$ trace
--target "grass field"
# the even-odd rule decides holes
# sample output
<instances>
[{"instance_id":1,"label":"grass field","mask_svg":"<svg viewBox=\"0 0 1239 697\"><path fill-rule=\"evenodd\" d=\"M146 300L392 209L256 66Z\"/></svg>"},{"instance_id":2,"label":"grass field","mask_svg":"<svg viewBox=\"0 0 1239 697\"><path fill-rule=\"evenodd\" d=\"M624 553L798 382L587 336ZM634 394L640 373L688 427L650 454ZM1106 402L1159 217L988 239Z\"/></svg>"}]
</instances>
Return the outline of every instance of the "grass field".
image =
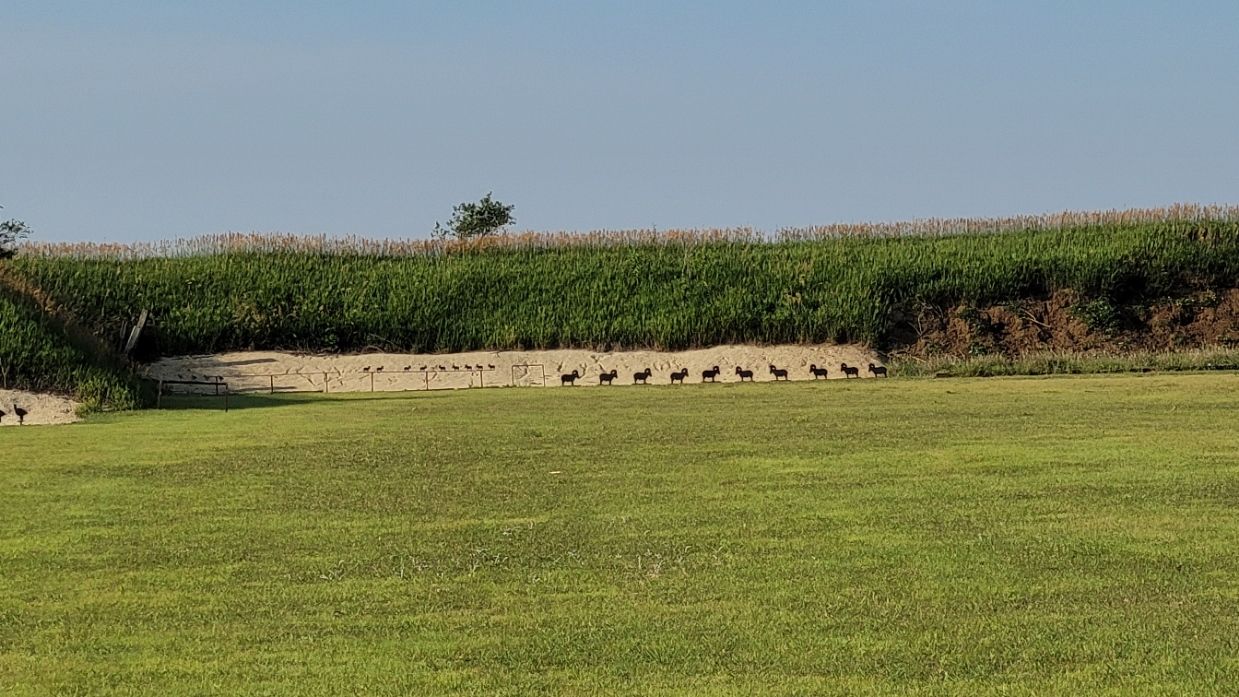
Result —
<instances>
[{"instance_id":1,"label":"grass field","mask_svg":"<svg viewBox=\"0 0 1239 697\"><path fill-rule=\"evenodd\" d=\"M215 406L100 416L76 426L0 430L0 694L181 695L611 694L708 695L795 694L1225 694L1239 684L1239 374L882 381L564 390L495 390L398 396L249 398L225 415Z\"/></svg>"}]
</instances>

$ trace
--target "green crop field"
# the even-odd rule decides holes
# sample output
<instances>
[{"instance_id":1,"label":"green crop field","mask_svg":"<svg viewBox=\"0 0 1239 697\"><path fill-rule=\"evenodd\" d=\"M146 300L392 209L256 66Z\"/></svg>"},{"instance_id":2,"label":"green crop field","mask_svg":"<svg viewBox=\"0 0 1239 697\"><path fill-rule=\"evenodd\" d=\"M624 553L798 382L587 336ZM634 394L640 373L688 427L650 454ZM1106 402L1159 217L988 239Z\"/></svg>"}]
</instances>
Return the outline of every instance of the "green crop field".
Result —
<instances>
[{"instance_id":1,"label":"green crop field","mask_svg":"<svg viewBox=\"0 0 1239 697\"><path fill-rule=\"evenodd\" d=\"M901 318L926 303L1001 302L1067 289L1115 303L1155 299L1201 289L1228 288L1239 275L1239 219L1148 222L953 236L859 237L774 241L656 238L593 244L552 241L527 247L510 238L456 252L357 247L321 248L313 239L245 238L234 248L203 242L200 254L191 247L174 256L135 258L93 250L15 258L14 273L45 292L95 333L111 336L146 308L158 316L156 352L171 355L246 349L358 350L373 346L415 352L593 347L681 349L735 343L865 342L885 347Z\"/></svg>"},{"instance_id":2,"label":"green crop field","mask_svg":"<svg viewBox=\"0 0 1239 697\"><path fill-rule=\"evenodd\" d=\"M216 401L182 402L179 409L99 415L72 427L3 429L0 438L0 694L181 695L872 694L876 695L1227 694L1239 680L1239 374L916 380L564 390L493 390L408 396L250 397L225 414Z\"/></svg>"}]
</instances>

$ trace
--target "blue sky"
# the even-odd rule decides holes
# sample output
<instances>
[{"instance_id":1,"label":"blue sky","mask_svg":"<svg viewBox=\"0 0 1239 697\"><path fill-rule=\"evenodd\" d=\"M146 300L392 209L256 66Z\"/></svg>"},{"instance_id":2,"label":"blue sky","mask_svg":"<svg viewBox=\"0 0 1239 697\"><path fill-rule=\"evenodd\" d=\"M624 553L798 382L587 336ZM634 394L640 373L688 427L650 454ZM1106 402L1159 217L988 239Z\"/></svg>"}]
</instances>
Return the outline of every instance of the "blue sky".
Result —
<instances>
[{"instance_id":1,"label":"blue sky","mask_svg":"<svg viewBox=\"0 0 1239 697\"><path fill-rule=\"evenodd\" d=\"M1239 203L1239 2L884 2L469 1L419 2L74 2L5 0L0 10L0 204L48 240L149 240L234 230L422 237L458 203L487 193L516 205L517 228L547 230L647 227L755 226L764 229L818 223L1151 206L1174 202Z\"/></svg>"}]
</instances>

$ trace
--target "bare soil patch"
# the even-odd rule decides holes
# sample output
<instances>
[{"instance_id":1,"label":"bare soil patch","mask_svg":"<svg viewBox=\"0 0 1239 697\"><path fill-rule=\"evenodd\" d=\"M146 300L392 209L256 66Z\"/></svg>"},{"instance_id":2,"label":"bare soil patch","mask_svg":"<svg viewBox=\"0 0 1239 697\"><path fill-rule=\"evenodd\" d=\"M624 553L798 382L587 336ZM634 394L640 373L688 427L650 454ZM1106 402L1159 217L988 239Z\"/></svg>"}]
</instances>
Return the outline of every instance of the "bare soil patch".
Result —
<instances>
[{"instance_id":1,"label":"bare soil patch","mask_svg":"<svg viewBox=\"0 0 1239 697\"><path fill-rule=\"evenodd\" d=\"M842 378L841 363L861 367L861 377L869 378L868 364L882 364L873 350L857 345L820 344L768 346L733 345L678 352L645 351L603 352L571 349L534 351L484 351L444 354L413 354L305 355L275 352L235 352L226 354L164 358L147 367L149 377L167 381L209 381L218 379L228 383L229 391L304 391L359 392L513 386L562 386L561 376L577 372L576 386L600 386L600 375L615 371L614 385L633 385L635 373L650 369L649 384L671 384L671 372L688 369L687 384L703 382L702 371L719 366L718 382L739 382L736 367L753 371L753 381L774 381L769 365L788 370L789 380L813 380L809 366L826 367L829 380ZM208 385L168 385L175 391L210 392L215 389Z\"/></svg>"},{"instance_id":2,"label":"bare soil patch","mask_svg":"<svg viewBox=\"0 0 1239 697\"><path fill-rule=\"evenodd\" d=\"M26 425L43 425L71 423L78 421L77 410L80 405L71 399L61 396L13 390L0 390L0 411L5 413L0 419L0 427L18 426L17 408L27 412L21 421Z\"/></svg>"}]
</instances>

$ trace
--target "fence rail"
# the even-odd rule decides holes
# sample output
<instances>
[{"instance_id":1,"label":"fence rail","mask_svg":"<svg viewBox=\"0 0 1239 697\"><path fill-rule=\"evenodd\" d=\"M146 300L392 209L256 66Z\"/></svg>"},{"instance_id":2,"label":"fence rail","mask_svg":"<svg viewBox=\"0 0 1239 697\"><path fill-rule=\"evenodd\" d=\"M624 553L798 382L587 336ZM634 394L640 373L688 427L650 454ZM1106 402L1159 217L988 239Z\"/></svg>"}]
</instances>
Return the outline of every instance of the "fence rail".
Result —
<instances>
[{"instance_id":1,"label":"fence rail","mask_svg":"<svg viewBox=\"0 0 1239 697\"><path fill-rule=\"evenodd\" d=\"M229 384L221 380L171 380L157 379L156 408L162 407L162 399L165 393L171 394L166 391L166 387L170 385L188 385L205 386L213 388L215 395L223 397L223 402L224 412L228 411L228 400L230 392Z\"/></svg>"},{"instance_id":2,"label":"fence rail","mask_svg":"<svg viewBox=\"0 0 1239 697\"><path fill-rule=\"evenodd\" d=\"M486 373L497 373L498 369L491 367L399 370L395 371L311 371L272 373L233 373L213 375L191 374L191 379L171 379L148 375L146 379L159 383L161 393L173 393L164 386L185 386L198 389L185 390L185 394L220 394L221 385L231 394L291 392L333 392L424 391L463 389L487 386ZM468 376L468 384L445 384L450 376ZM491 386L498 386L492 378L490 382Z\"/></svg>"}]
</instances>

